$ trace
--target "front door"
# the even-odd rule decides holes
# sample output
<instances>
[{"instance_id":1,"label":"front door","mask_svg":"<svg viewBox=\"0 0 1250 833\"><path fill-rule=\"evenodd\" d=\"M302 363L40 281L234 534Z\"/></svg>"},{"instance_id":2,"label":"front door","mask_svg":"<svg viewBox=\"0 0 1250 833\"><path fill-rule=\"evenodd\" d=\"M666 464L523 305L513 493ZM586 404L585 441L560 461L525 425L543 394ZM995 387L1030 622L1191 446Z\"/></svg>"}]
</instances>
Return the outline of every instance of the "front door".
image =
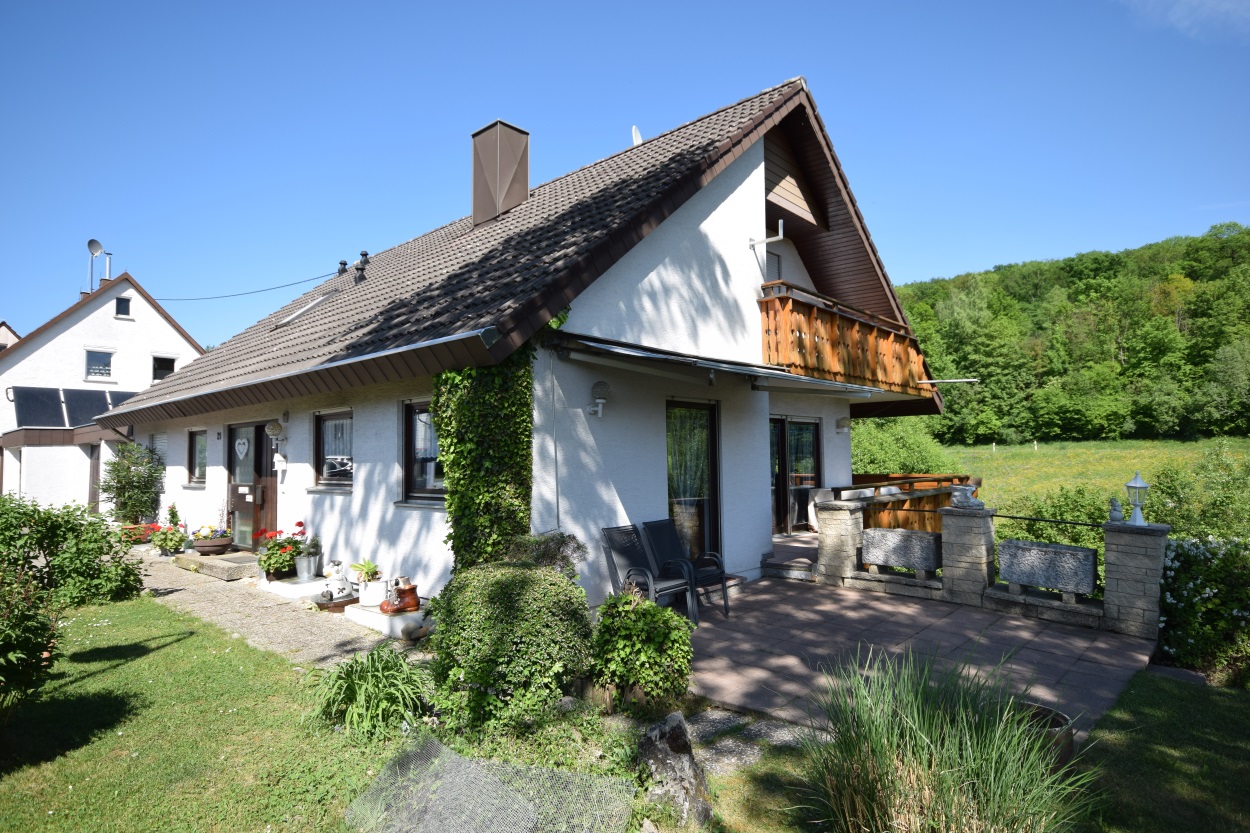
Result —
<instances>
[{"instance_id":1,"label":"front door","mask_svg":"<svg viewBox=\"0 0 1250 833\"><path fill-rule=\"evenodd\" d=\"M784 417L771 417L770 422L770 451L772 478L773 533L790 534L801 528L810 528L807 513L808 500L811 489L819 486L820 478L819 462L821 454L818 421Z\"/></svg>"},{"instance_id":2,"label":"front door","mask_svg":"<svg viewBox=\"0 0 1250 833\"><path fill-rule=\"evenodd\" d=\"M258 542L252 536L260 529L273 530L276 526L276 471L274 465L274 451L261 423L230 427L227 448L230 479L228 497L234 541L242 549L256 550Z\"/></svg>"},{"instance_id":3,"label":"front door","mask_svg":"<svg viewBox=\"0 0 1250 833\"><path fill-rule=\"evenodd\" d=\"M666 421L668 469L668 491L670 514L693 556L706 552L720 552L719 529L719 510L718 435L715 404L668 402Z\"/></svg>"}]
</instances>

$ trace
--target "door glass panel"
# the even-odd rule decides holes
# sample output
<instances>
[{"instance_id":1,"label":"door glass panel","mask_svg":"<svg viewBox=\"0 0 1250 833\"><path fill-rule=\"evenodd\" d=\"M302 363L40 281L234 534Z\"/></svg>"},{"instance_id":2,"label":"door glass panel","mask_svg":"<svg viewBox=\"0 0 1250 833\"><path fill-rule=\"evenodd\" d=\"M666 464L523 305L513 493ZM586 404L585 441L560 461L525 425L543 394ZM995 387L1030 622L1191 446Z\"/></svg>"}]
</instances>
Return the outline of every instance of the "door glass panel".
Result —
<instances>
[{"instance_id":1,"label":"door glass panel","mask_svg":"<svg viewBox=\"0 0 1250 833\"><path fill-rule=\"evenodd\" d=\"M672 403L667 409L668 491L670 514L677 526L679 533L689 547L691 555L718 550L719 529L716 460L716 432L714 406L686 405Z\"/></svg>"},{"instance_id":2,"label":"door glass panel","mask_svg":"<svg viewBox=\"0 0 1250 833\"><path fill-rule=\"evenodd\" d=\"M229 435L230 447L232 494L236 485L253 485L255 481L255 426L231 427ZM247 509L236 508L232 513L232 524L234 543L242 548L251 549L253 545L252 537L254 530L253 525L254 511L251 503L239 503Z\"/></svg>"},{"instance_id":3,"label":"door glass panel","mask_svg":"<svg viewBox=\"0 0 1250 833\"><path fill-rule=\"evenodd\" d=\"M791 528L808 523L807 511L809 494L812 488L818 486L818 457L819 453L818 424L810 422L791 421L786 425L791 515Z\"/></svg>"}]
</instances>

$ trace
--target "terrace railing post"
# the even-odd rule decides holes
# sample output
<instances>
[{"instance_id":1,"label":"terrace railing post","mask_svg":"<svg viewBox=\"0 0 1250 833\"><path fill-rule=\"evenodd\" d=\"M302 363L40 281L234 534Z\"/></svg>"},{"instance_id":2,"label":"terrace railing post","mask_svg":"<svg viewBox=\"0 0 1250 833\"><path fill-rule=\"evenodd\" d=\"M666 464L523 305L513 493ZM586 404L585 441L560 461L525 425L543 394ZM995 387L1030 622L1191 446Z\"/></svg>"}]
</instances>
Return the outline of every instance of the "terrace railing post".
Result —
<instances>
[{"instance_id":1,"label":"terrace railing post","mask_svg":"<svg viewBox=\"0 0 1250 833\"><path fill-rule=\"evenodd\" d=\"M829 501L816 504L816 511L820 529L817 560L813 568L813 580L818 583L842 585L857 569L863 536L863 508L861 504L847 501Z\"/></svg>"},{"instance_id":2,"label":"terrace railing post","mask_svg":"<svg viewBox=\"0 0 1250 833\"><path fill-rule=\"evenodd\" d=\"M1158 637L1160 586L1170 526L1154 524L1137 526L1121 522L1109 522L1103 525L1105 537L1105 576L1103 629L1151 639Z\"/></svg>"},{"instance_id":3,"label":"terrace railing post","mask_svg":"<svg viewBox=\"0 0 1250 833\"><path fill-rule=\"evenodd\" d=\"M980 606L984 592L994 580L994 517L997 511L993 508L971 509L945 507L937 510L942 519L941 541L942 557L942 599L961 604Z\"/></svg>"}]
</instances>

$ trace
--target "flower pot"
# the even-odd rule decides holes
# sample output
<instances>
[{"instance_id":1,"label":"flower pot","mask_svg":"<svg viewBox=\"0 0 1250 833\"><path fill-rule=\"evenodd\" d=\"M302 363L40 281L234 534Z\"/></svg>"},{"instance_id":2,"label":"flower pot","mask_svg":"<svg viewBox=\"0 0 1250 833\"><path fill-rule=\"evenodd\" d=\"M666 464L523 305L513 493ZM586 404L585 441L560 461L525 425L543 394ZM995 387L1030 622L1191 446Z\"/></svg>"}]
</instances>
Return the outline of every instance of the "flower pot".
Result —
<instances>
[{"instance_id":1,"label":"flower pot","mask_svg":"<svg viewBox=\"0 0 1250 833\"><path fill-rule=\"evenodd\" d=\"M197 553L204 555L218 555L226 553L233 544L233 539L228 537L204 539L198 539L194 541L194 547Z\"/></svg>"},{"instance_id":2,"label":"flower pot","mask_svg":"<svg viewBox=\"0 0 1250 833\"><path fill-rule=\"evenodd\" d=\"M294 574L292 570L272 571L265 570L264 573L266 580L273 582L288 578Z\"/></svg>"},{"instance_id":3,"label":"flower pot","mask_svg":"<svg viewBox=\"0 0 1250 833\"><path fill-rule=\"evenodd\" d=\"M387 590L386 582L379 580L369 582L361 581L359 584L359 591L360 605L368 607L379 607L382 601L386 600Z\"/></svg>"},{"instance_id":4,"label":"flower pot","mask_svg":"<svg viewBox=\"0 0 1250 833\"><path fill-rule=\"evenodd\" d=\"M1055 762L1051 770L1056 772L1067 766L1073 758L1076 752L1075 733L1072 719L1064 713L1047 706L1025 701L1022 706L1027 713L1029 725L1034 731L1044 734L1050 741L1055 757Z\"/></svg>"},{"instance_id":5,"label":"flower pot","mask_svg":"<svg viewBox=\"0 0 1250 833\"><path fill-rule=\"evenodd\" d=\"M314 581L318 579L319 557L314 555L310 556L303 555L295 557L295 565L298 581L303 582Z\"/></svg>"}]
</instances>

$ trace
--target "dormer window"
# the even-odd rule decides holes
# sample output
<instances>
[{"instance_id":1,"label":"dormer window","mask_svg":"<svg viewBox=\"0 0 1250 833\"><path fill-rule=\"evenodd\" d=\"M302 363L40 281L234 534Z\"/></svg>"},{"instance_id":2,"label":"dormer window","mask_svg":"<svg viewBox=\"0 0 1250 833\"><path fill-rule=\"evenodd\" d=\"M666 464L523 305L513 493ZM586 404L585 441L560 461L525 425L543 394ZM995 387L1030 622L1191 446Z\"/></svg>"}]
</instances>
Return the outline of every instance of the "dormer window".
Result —
<instances>
[{"instance_id":1,"label":"dormer window","mask_svg":"<svg viewBox=\"0 0 1250 833\"><path fill-rule=\"evenodd\" d=\"M119 297L115 299L115 316L127 318L131 317L131 298L127 297Z\"/></svg>"}]
</instances>

